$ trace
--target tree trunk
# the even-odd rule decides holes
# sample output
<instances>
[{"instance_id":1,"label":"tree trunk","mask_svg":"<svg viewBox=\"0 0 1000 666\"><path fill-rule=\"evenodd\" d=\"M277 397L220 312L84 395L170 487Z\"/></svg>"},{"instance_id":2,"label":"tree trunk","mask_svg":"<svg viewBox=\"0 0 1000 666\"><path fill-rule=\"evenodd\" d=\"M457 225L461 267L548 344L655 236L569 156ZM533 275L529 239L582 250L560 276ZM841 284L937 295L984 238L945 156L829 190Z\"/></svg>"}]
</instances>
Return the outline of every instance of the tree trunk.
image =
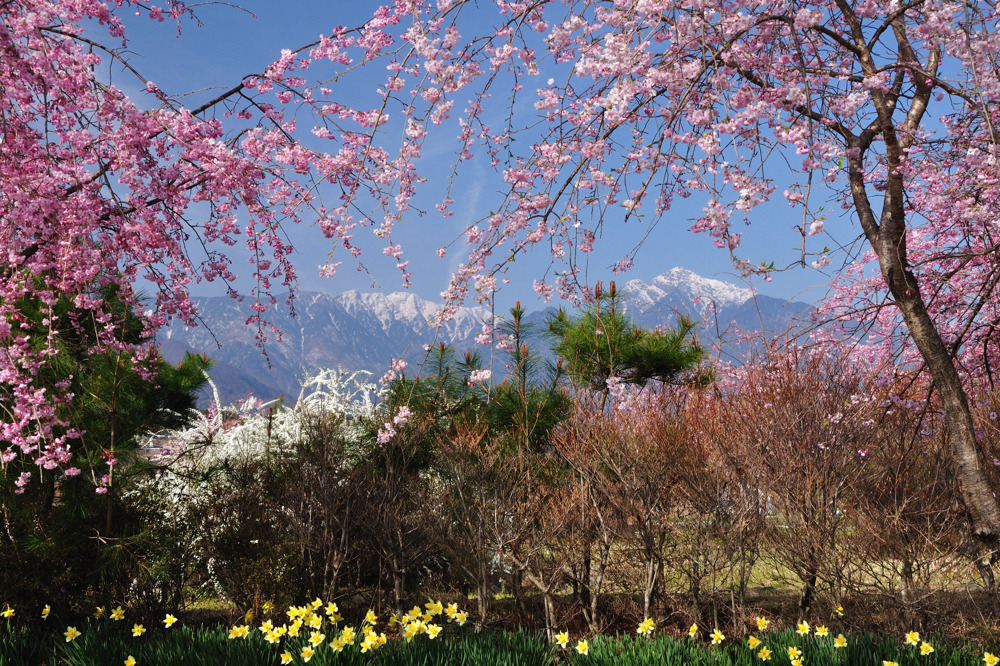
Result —
<instances>
[{"instance_id":1,"label":"tree trunk","mask_svg":"<svg viewBox=\"0 0 1000 666\"><path fill-rule=\"evenodd\" d=\"M490 593L489 586L490 579L485 554L479 556L479 573L477 583L477 610L479 618L479 627L485 626L488 609L488 598ZM482 552L485 552L485 545Z\"/></svg>"},{"instance_id":2,"label":"tree trunk","mask_svg":"<svg viewBox=\"0 0 1000 666\"><path fill-rule=\"evenodd\" d=\"M866 130L861 135L848 137L848 160L851 194L865 235L878 258L882 275L941 398L954 471L963 503L968 512L973 536L985 544L995 544L1000 536L1000 509L980 465L973 421L966 393L952 356L928 311L916 278L909 268L906 241L905 185L902 173L903 153L913 139L898 136L893 119L895 100L887 100L878 92L873 96L879 115L879 124ZM881 213L877 219L867 193L865 154L879 134L884 139L887 174ZM929 86L918 85L903 129L911 133L923 116L930 93Z\"/></svg>"},{"instance_id":3,"label":"tree trunk","mask_svg":"<svg viewBox=\"0 0 1000 666\"><path fill-rule=\"evenodd\" d=\"M550 591L543 591L543 597L545 620L547 638L550 642L554 640L556 634L555 627L555 609L554 598Z\"/></svg>"},{"instance_id":4,"label":"tree trunk","mask_svg":"<svg viewBox=\"0 0 1000 666\"><path fill-rule=\"evenodd\" d=\"M966 393L951 355L928 312L915 277L907 267L904 242L899 234L892 234L883 223L873 244L878 257L883 276L933 380L945 411L945 421L955 474L962 500L969 514L973 536L984 543L995 544L1000 533L1000 508L988 484L979 460L973 421Z\"/></svg>"},{"instance_id":5,"label":"tree trunk","mask_svg":"<svg viewBox=\"0 0 1000 666\"><path fill-rule=\"evenodd\" d=\"M945 413L945 421L955 474L962 500L969 514L973 536L984 543L994 545L1000 533L1000 510L980 464L973 421L966 393L950 353L928 314L912 273L900 266L892 266L891 271L902 271L903 277L893 276L895 285L889 284L912 337L926 364L941 398Z\"/></svg>"},{"instance_id":6,"label":"tree trunk","mask_svg":"<svg viewBox=\"0 0 1000 666\"><path fill-rule=\"evenodd\" d=\"M814 550L810 548L805 575L802 579L803 587L800 595L799 608L801 617L805 618L809 615L814 599L818 578L819 565L815 558Z\"/></svg>"},{"instance_id":7,"label":"tree trunk","mask_svg":"<svg viewBox=\"0 0 1000 666\"><path fill-rule=\"evenodd\" d=\"M397 616L402 619L404 612L403 608L404 588L405 583L404 574L399 565L394 558L389 562L392 568L393 590L393 599Z\"/></svg>"},{"instance_id":8,"label":"tree trunk","mask_svg":"<svg viewBox=\"0 0 1000 666\"><path fill-rule=\"evenodd\" d=\"M651 612L654 592L657 582L657 564L655 558L651 557L647 557L646 564L646 572L644 590L644 619L652 617Z\"/></svg>"}]
</instances>

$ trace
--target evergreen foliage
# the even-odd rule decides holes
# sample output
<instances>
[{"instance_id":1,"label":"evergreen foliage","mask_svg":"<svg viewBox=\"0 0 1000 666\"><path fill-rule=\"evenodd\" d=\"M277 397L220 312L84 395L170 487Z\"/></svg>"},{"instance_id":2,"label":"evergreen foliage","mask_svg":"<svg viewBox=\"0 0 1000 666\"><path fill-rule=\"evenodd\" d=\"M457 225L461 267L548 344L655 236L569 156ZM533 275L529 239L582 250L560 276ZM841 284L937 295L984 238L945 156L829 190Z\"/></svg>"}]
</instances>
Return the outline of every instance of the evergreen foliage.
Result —
<instances>
[{"instance_id":1,"label":"evergreen foliage","mask_svg":"<svg viewBox=\"0 0 1000 666\"><path fill-rule=\"evenodd\" d=\"M549 323L549 332L555 340L555 353L565 361L570 376L578 383L602 394L602 406L607 401L609 379L616 378L626 383L643 386L651 381L670 382L698 366L706 354L695 338L696 323L679 315L675 329L648 330L635 325L622 306L622 297L612 280L606 293L599 282L595 287L593 302L574 317L561 308Z\"/></svg>"}]
</instances>

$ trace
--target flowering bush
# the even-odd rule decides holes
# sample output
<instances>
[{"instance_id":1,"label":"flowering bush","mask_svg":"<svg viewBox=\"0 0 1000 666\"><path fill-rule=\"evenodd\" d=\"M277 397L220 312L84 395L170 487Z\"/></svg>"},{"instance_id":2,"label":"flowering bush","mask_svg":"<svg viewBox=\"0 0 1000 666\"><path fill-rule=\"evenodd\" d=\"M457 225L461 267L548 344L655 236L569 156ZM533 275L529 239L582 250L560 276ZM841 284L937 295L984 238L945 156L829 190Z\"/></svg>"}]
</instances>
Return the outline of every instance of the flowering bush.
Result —
<instances>
[{"instance_id":1,"label":"flowering bush","mask_svg":"<svg viewBox=\"0 0 1000 666\"><path fill-rule=\"evenodd\" d=\"M306 380L294 406L247 401L231 407L221 408L217 401L188 428L154 435L163 448L155 458L162 468L135 488L130 499L143 510L151 530L158 530L162 545L155 570L163 574L155 583L168 593L175 609L192 584L241 606L255 606L260 598L271 598L286 587L325 590L332 589L345 559L340 532L350 524L350 501L344 499L356 488L357 468L367 449L368 420L375 409L374 386L364 380L365 374L327 371ZM321 523L327 540L316 539Z\"/></svg>"}]
</instances>

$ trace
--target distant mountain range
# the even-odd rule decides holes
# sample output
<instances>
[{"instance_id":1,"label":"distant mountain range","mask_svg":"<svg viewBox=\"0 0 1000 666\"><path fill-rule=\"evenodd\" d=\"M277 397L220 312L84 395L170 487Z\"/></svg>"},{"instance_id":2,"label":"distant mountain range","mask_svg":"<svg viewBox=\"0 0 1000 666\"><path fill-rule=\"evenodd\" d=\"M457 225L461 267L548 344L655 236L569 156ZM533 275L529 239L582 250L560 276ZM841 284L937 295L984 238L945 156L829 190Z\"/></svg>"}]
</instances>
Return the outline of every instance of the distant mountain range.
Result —
<instances>
[{"instance_id":1,"label":"distant mountain range","mask_svg":"<svg viewBox=\"0 0 1000 666\"><path fill-rule=\"evenodd\" d=\"M186 350L206 354L216 360L211 373L225 403L253 394L267 401L282 395L293 401L298 396L300 379L323 368L366 369L380 377L393 358L405 358L415 367L423 358L425 345L443 342L462 352L479 347L474 340L491 313L483 307L461 307L453 319L437 330L429 323L443 306L408 293L363 293L353 290L337 295L301 291L296 301L296 317L277 314L272 321L283 333L281 342L268 341L265 356L255 344L255 330L246 325L248 314L246 307L227 297L194 298L206 326L188 328L175 322L159 336L164 358L176 363ZM619 287L627 296L626 307L635 322L645 327L674 324L679 313L701 322L699 336L713 338L733 324L741 328L775 333L787 330L794 321L809 315L811 304L786 301L758 294L733 284L703 277L676 267L650 281L632 280ZM527 320L542 322L555 311L555 307L531 313Z\"/></svg>"}]
</instances>

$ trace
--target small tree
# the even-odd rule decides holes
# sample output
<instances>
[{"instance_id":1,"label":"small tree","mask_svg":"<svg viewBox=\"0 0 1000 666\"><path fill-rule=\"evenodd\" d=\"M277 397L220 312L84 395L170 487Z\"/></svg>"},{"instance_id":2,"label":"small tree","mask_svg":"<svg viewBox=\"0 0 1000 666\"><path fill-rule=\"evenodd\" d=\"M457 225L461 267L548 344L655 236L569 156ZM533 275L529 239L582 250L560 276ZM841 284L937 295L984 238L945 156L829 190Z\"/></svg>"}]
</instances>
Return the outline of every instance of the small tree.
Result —
<instances>
[{"instance_id":1,"label":"small tree","mask_svg":"<svg viewBox=\"0 0 1000 666\"><path fill-rule=\"evenodd\" d=\"M0 503L7 525L0 547L0 560L7 575L0 578L6 588L30 596L74 600L88 587L122 592L141 571L141 560L148 546L127 491L155 465L141 450L147 431L180 427L189 422L210 363L205 357L188 354L177 367L165 362L153 348L140 355L133 350L142 342L140 318L108 288L101 293L118 324L112 330L120 346L91 354L96 339L110 334L91 311L78 309L70 299L61 299L47 308L24 303L21 333L32 347L52 346L58 353L50 365L42 367L36 380L61 396L56 428L39 430L37 446L45 448L45 434L65 443L57 451L63 466L32 464L28 458L13 458L2 467ZM10 396L0 386L0 405Z\"/></svg>"},{"instance_id":2,"label":"small tree","mask_svg":"<svg viewBox=\"0 0 1000 666\"><path fill-rule=\"evenodd\" d=\"M626 383L643 386L652 380L667 382L696 367L704 357L704 351L694 338L694 323L684 317L678 317L676 329L650 331L635 325L622 308L621 297L613 280L605 293L599 281L595 288L593 302L574 318L561 309L549 322L549 331L556 341L555 352L565 362L570 375L577 383L600 393L602 411L606 406L610 379L616 378Z\"/></svg>"},{"instance_id":3,"label":"small tree","mask_svg":"<svg viewBox=\"0 0 1000 666\"><path fill-rule=\"evenodd\" d=\"M487 413L491 426L504 432L504 437L513 445L537 452L548 446L550 437L555 427L569 415L572 401L559 386L565 372L561 361L544 373L542 357L528 344L536 331L532 326L523 321L525 312L518 300L510 311L510 319L500 326L500 346L507 351L509 376L498 383L489 394Z\"/></svg>"},{"instance_id":4,"label":"small tree","mask_svg":"<svg viewBox=\"0 0 1000 666\"><path fill-rule=\"evenodd\" d=\"M849 351L830 345L807 349L791 348L733 372L731 390L725 397L722 416L729 435L730 459L741 466L744 460L755 473L747 479L756 492L764 492L770 516L764 536L769 553L799 580L801 587L799 607L804 616L810 612L820 585L833 583L841 564L840 537L847 522L845 510L850 504L851 492L863 470L863 452L872 445L879 407L860 397L871 389L870 381L877 375L859 359L851 357Z\"/></svg>"},{"instance_id":5,"label":"small tree","mask_svg":"<svg viewBox=\"0 0 1000 666\"><path fill-rule=\"evenodd\" d=\"M599 282L595 288L593 303L574 318L561 309L549 322L549 334L556 339L555 352L565 361L568 372L577 384L595 391L600 395L599 412L605 412L613 378L632 385L644 386L651 381L668 382L695 368L705 353L693 338L694 323L680 316L676 330L649 331L635 325L621 307L620 295L613 280L606 293ZM603 567L606 562L606 547L600 548L598 575L594 580L591 564L591 548L598 540L598 534L607 535L609 526L596 523L583 533L591 537L581 539L582 561L579 584L580 601L592 619L596 617L595 583L603 578ZM587 464L577 468L581 491L578 495L589 505L593 500L590 488L591 480ZM591 506L580 506L581 515L599 516Z\"/></svg>"}]
</instances>

